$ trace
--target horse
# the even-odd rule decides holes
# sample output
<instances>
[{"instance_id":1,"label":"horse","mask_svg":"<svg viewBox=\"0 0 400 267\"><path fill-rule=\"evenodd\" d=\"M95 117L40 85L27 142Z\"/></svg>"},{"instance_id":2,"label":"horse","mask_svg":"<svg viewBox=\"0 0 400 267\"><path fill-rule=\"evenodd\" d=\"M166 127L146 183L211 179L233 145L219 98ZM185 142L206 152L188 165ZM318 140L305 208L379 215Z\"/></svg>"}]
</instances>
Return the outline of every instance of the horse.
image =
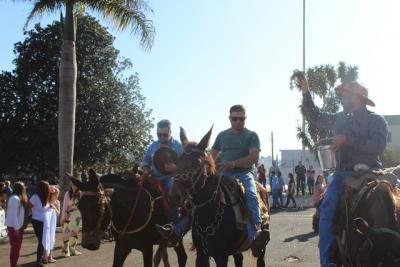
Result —
<instances>
[{"instance_id":1,"label":"horse","mask_svg":"<svg viewBox=\"0 0 400 267\"><path fill-rule=\"evenodd\" d=\"M391 267L400 266L400 194L399 190L386 181L378 179L366 179L362 188L356 191L349 187L345 187L345 193L341 200L336 212L334 225L334 229L337 239L331 250L331 262L335 262L336 266L355 267L374 267L378 266ZM313 218L313 220L319 220L319 218Z\"/></svg>"},{"instance_id":2,"label":"horse","mask_svg":"<svg viewBox=\"0 0 400 267\"><path fill-rule=\"evenodd\" d=\"M125 260L132 249L136 249L142 252L143 257L144 267L152 267L153 247L154 244L159 244L159 248L154 258L154 266L158 266L162 257L164 261L164 266L170 266L168 262L168 257L166 253L167 244L155 229L155 224L163 224L168 222L168 216L165 211L162 201L162 195L159 191L149 179L139 180L135 173L126 173L123 177L115 174L108 174L99 178L93 170L89 170L89 181L82 182L70 176L71 182L78 187L81 192L78 207L82 215L82 247L91 250L98 250L100 246L102 235L107 228L111 223L111 229L115 238L115 245L113 263L113 267L122 267ZM181 241L175 249L177 254L179 267L186 266L187 256ZM114 191L110 194L110 190Z\"/></svg>"},{"instance_id":3,"label":"horse","mask_svg":"<svg viewBox=\"0 0 400 267\"><path fill-rule=\"evenodd\" d=\"M247 239L247 233L246 228L239 230L236 226L236 218L234 212L234 206L238 203L228 203L221 198L228 199L221 185L227 177L216 175L215 163L211 155L207 149L211 135L212 129L204 136L198 144L188 141L185 131L181 127L180 137L183 147L183 153L177 160L177 169L170 195L170 199L192 213L192 239L197 252L196 263L196 267L203 267L210 266L209 257L213 257L217 267L226 267L228 262L229 255L233 255L235 260L235 265L239 267L243 265L243 257L240 252L249 249L250 244L243 246ZM265 252L265 247L261 254L257 259L257 266L261 267L265 266L264 258Z\"/></svg>"}]
</instances>

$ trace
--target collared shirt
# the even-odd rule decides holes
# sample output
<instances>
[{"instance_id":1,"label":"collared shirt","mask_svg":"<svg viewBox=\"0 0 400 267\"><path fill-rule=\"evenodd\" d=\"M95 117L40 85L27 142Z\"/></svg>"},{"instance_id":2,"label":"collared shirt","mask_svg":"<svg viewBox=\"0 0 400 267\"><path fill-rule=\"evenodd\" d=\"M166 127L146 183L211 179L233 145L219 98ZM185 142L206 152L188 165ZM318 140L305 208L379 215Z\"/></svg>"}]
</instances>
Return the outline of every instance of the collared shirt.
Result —
<instances>
[{"instance_id":1,"label":"collared shirt","mask_svg":"<svg viewBox=\"0 0 400 267\"><path fill-rule=\"evenodd\" d=\"M380 168L381 164L379 157L383 152L386 146L388 131L387 123L383 117L366 109L365 107L351 114L347 114L343 112L333 114L321 112L314 104L310 93L308 92L303 95L303 110L307 119L310 124L314 124L314 128L329 130L332 135L336 135L341 134L346 136L347 142L339 151L338 159L339 169L344 170L352 170L355 164L362 163L374 168Z\"/></svg>"},{"instance_id":2,"label":"collared shirt","mask_svg":"<svg viewBox=\"0 0 400 267\"><path fill-rule=\"evenodd\" d=\"M142 167L147 166L147 167L151 167L152 172L152 176L161 179L169 178L173 176L167 176L160 173L156 168L154 164L153 159L155 152L159 149L161 145L159 141L155 141L157 142L152 143L149 147L143 158L142 163ZM172 138L171 139L168 146L177 153L178 157L182 154L182 146L180 142Z\"/></svg>"}]
</instances>

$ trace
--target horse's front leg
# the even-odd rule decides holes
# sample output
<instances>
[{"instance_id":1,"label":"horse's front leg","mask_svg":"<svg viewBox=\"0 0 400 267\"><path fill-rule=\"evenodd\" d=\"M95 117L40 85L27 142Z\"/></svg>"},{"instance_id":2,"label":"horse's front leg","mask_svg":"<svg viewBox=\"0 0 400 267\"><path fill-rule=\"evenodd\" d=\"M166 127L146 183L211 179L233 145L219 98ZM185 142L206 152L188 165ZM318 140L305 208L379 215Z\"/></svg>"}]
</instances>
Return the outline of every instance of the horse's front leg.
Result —
<instances>
[{"instance_id":1,"label":"horse's front leg","mask_svg":"<svg viewBox=\"0 0 400 267\"><path fill-rule=\"evenodd\" d=\"M244 258L242 254L243 253L238 253L233 255L235 266L236 267L243 267L243 258Z\"/></svg>"},{"instance_id":2,"label":"horse's front leg","mask_svg":"<svg viewBox=\"0 0 400 267\"><path fill-rule=\"evenodd\" d=\"M122 242L117 240L115 246L114 252L113 267L122 267L125 261L131 250L131 249L124 246Z\"/></svg>"},{"instance_id":3,"label":"horse's front leg","mask_svg":"<svg viewBox=\"0 0 400 267\"><path fill-rule=\"evenodd\" d=\"M257 259L257 267L265 267L265 254L266 248L264 248L261 254Z\"/></svg>"},{"instance_id":4,"label":"horse's front leg","mask_svg":"<svg viewBox=\"0 0 400 267\"><path fill-rule=\"evenodd\" d=\"M209 257L206 255L202 253L197 250L196 265L196 267L210 267Z\"/></svg>"},{"instance_id":5,"label":"horse's front leg","mask_svg":"<svg viewBox=\"0 0 400 267\"><path fill-rule=\"evenodd\" d=\"M216 267L227 267L228 265L228 255L220 255L216 257L214 257L214 259L216 263Z\"/></svg>"},{"instance_id":6,"label":"horse's front leg","mask_svg":"<svg viewBox=\"0 0 400 267\"><path fill-rule=\"evenodd\" d=\"M175 251L177 255L178 261L178 266L181 267L185 267L186 265L187 259L187 255L184 248L182 239L180 241L177 247L174 248Z\"/></svg>"},{"instance_id":7,"label":"horse's front leg","mask_svg":"<svg viewBox=\"0 0 400 267\"><path fill-rule=\"evenodd\" d=\"M153 248L153 246L151 245L146 245L140 250L142 251L144 267L152 267Z\"/></svg>"},{"instance_id":8,"label":"horse's front leg","mask_svg":"<svg viewBox=\"0 0 400 267\"><path fill-rule=\"evenodd\" d=\"M169 263L167 249L167 244L160 244L153 258L154 267L158 267L162 259L164 263L164 267L168 267L170 266Z\"/></svg>"}]
</instances>

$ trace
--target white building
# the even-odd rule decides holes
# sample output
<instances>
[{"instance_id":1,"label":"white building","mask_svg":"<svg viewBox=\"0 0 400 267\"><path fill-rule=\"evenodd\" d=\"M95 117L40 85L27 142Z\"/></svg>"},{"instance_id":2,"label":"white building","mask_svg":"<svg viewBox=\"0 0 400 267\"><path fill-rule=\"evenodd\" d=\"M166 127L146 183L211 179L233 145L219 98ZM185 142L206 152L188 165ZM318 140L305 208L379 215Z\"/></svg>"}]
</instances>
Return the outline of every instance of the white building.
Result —
<instances>
[{"instance_id":1,"label":"white building","mask_svg":"<svg viewBox=\"0 0 400 267\"><path fill-rule=\"evenodd\" d=\"M389 129L388 138L387 149L393 151L394 155L396 155L400 157L400 115L385 115L384 117L386 120L388 124L388 131Z\"/></svg>"},{"instance_id":2,"label":"white building","mask_svg":"<svg viewBox=\"0 0 400 267\"><path fill-rule=\"evenodd\" d=\"M282 173L282 177L287 178L288 173L293 173L295 176L294 170L299 161L301 161L302 157L302 150L300 149L288 149L286 150L280 150L281 152L281 158L279 166ZM314 154L312 154L309 150L305 150L304 153L304 158L302 161L303 165L308 169L312 165L316 173L316 176L322 173L322 171L319 163L317 159Z\"/></svg>"}]
</instances>

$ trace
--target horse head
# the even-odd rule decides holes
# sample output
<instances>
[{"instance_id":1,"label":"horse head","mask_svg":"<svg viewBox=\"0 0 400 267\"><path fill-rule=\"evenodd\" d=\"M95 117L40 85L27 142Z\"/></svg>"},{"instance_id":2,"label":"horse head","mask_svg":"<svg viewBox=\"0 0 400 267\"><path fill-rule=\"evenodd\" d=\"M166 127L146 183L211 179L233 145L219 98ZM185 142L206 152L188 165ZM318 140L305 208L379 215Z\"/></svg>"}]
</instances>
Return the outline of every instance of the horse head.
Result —
<instances>
[{"instance_id":1,"label":"horse head","mask_svg":"<svg viewBox=\"0 0 400 267\"><path fill-rule=\"evenodd\" d=\"M82 218L82 247L91 250L97 250L100 246L100 242L105 230L109 224L111 219L111 215L110 198L108 194L104 189L97 174L91 169L89 172L89 179L86 181L81 181L69 175L68 176L73 184L80 190L80 199L78 205Z\"/></svg>"},{"instance_id":2,"label":"horse head","mask_svg":"<svg viewBox=\"0 0 400 267\"><path fill-rule=\"evenodd\" d=\"M394 267L400 265L400 233L392 229L386 228L377 228L369 226L367 222L363 219L359 217L354 219L355 224L357 232L366 238L363 244L359 249L359 259L363 262L363 266L377 266Z\"/></svg>"},{"instance_id":3,"label":"horse head","mask_svg":"<svg viewBox=\"0 0 400 267\"><path fill-rule=\"evenodd\" d=\"M199 143L189 142L185 130L180 127L180 137L183 148L183 152L177 161L177 168L172 189L170 193L170 197L172 201L179 205L183 205L186 200L190 199L203 188L209 176L215 174L216 170L215 163L209 151L207 150L212 132L212 127L204 136Z\"/></svg>"}]
</instances>

